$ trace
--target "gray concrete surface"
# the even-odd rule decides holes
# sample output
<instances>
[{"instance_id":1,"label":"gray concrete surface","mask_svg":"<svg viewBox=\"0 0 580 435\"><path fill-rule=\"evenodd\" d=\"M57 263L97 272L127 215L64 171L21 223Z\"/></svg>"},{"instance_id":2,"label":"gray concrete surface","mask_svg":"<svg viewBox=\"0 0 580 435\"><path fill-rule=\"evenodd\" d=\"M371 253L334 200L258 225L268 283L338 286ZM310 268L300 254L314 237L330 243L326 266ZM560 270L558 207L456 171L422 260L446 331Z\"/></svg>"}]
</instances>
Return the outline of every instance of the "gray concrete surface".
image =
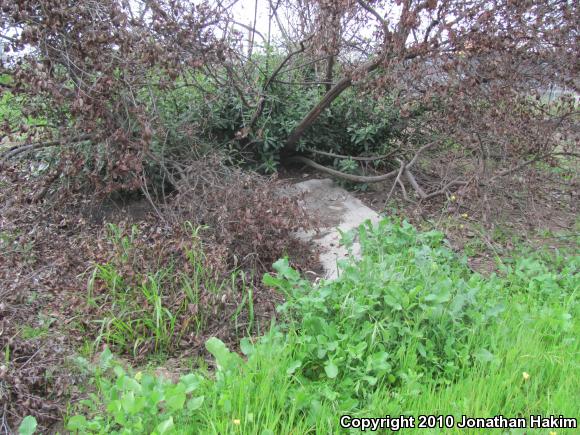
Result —
<instances>
[{"instance_id":1,"label":"gray concrete surface","mask_svg":"<svg viewBox=\"0 0 580 435\"><path fill-rule=\"evenodd\" d=\"M379 215L348 192L329 179L312 179L292 185L289 189L289 193L300 193L302 198L300 202L309 216L317 216L321 225L317 230L303 231L296 234L300 239L314 242L321 248L320 261L325 274L324 279L330 280L338 278L339 272L336 261L347 257L348 253L346 248L340 246L339 241L341 237L337 228L344 232L354 229L367 220L376 223L379 219ZM360 246L356 239L351 251L355 257L360 255Z\"/></svg>"}]
</instances>

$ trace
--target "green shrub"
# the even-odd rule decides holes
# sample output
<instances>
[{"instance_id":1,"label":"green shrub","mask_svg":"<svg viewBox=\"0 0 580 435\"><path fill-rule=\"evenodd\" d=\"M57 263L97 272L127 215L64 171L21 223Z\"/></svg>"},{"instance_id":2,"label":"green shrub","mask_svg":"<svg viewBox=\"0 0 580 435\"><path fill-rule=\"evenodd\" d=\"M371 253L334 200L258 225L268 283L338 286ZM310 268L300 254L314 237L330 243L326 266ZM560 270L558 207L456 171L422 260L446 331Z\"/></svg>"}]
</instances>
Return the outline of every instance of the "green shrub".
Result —
<instances>
[{"instance_id":1,"label":"green shrub","mask_svg":"<svg viewBox=\"0 0 580 435\"><path fill-rule=\"evenodd\" d=\"M89 420L83 415L75 415L68 420L66 427L71 432L109 434L134 433L149 433L160 434L173 433L175 429L175 419L185 411L196 412L203 405L204 397L197 394L203 380L201 376L193 374L182 376L178 382L174 383L167 379L140 372L131 375L119 364L114 361L111 352L107 349L101 353L98 366L94 368L97 387L103 396L98 397L93 394L81 403L92 413L97 415ZM100 403L106 403L106 409L99 409ZM109 375L112 370L113 376Z\"/></svg>"},{"instance_id":2,"label":"green shrub","mask_svg":"<svg viewBox=\"0 0 580 435\"><path fill-rule=\"evenodd\" d=\"M144 91L141 96L143 104L160 113L158 121L162 126L163 136L153 138L152 148L160 158L187 159L194 155L202 155L215 148L228 149L235 161L255 161L254 167L267 172L275 172L280 160L279 153L289 135L311 108L317 104L325 93L324 88L313 86L291 86L273 81L264 96L265 100L263 113L245 140L235 140L236 134L248 125L255 112L255 104L246 105L233 86L218 85L212 78L197 72L179 78L174 90ZM298 146L301 151L306 147L344 154L385 153L393 148L395 140L402 137L405 125L391 95L370 100L360 89L352 88L344 92L331 106L322 113L314 125L306 131ZM250 69L243 73L257 83L262 82L283 57L271 53L271 59L261 59L260 70ZM311 71L296 69L283 74L280 80L297 83L312 80ZM215 75L227 84L226 72L217 70ZM338 167L339 161L329 161Z\"/></svg>"}]
</instances>

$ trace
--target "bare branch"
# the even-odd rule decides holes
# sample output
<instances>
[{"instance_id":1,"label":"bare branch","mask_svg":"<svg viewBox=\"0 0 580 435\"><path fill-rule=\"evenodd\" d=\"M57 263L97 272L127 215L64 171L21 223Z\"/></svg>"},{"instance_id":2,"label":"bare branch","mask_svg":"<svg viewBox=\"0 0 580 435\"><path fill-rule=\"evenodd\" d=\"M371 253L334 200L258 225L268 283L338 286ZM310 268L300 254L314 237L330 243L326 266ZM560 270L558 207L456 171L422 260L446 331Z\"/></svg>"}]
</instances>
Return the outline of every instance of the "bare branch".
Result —
<instances>
[{"instance_id":1,"label":"bare branch","mask_svg":"<svg viewBox=\"0 0 580 435\"><path fill-rule=\"evenodd\" d=\"M322 155L335 158L355 160L356 161L363 161L367 162L372 161L383 160L390 157L396 153L400 149L398 148L389 153L384 155L374 156L364 157L366 156L353 156L341 155L329 152L317 150L310 148L306 148L306 151L316 154Z\"/></svg>"},{"instance_id":2,"label":"bare branch","mask_svg":"<svg viewBox=\"0 0 580 435\"><path fill-rule=\"evenodd\" d=\"M363 0L357 0L357 3L367 11L373 15L381 24L385 33L385 38L389 34L388 21L383 18L376 10Z\"/></svg>"},{"instance_id":3,"label":"bare branch","mask_svg":"<svg viewBox=\"0 0 580 435\"><path fill-rule=\"evenodd\" d=\"M23 153L43 148L66 144L73 144L89 140L93 137L90 135L83 135L74 138L55 140L51 141L39 142L27 144L21 144L13 146L9 149L0 155L0 165L3 165L7 160Z\"/></svg>"},{"instance_id":4,"label":"bare branch","mask_svg":"<svg viewBox=\"0 0 580 435\"><path fill-rule=\"evenodd\" d=\"M405 169L405 163L400 160L398 160L400 164L400 168L395 180L387 197L384 204L385 207L388 203L392 195L397 184L400 183L400 178L403 173Z\"/></svg>"},{"instance_id":5,"label":"bare branch","mask_svg":"<svg viewBox=\"0 0 580 435\"><path fill-rule=\"evenodd\" d=\"M325 173L332 175L339 178L358 183L374 183L387 180L396 176L399 170L395 170L383 175L377 176L361 176L345 173L319 164L308 158L301 156L293 156L288 159L291 162L299 162Z\"/></svg>"}]
</instances>

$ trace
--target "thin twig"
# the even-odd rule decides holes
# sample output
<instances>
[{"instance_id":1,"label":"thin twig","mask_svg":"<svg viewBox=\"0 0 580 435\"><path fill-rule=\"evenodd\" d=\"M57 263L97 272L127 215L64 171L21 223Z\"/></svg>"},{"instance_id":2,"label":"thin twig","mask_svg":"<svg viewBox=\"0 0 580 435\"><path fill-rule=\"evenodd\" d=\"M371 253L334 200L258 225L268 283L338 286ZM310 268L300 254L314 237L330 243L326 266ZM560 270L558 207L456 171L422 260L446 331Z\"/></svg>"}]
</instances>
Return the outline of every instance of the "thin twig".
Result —
<instances>
[{"instance_id":1,"label":"thin twig","mask_svg":"<svg viewBox=\"0 0 580 435\"><path fill-rule=\"evenodd\" d=\"M405 167L405 163L399 160L400 164L400 168L396 178L386 199L384 205L384 207L386 207L393 193L396 186L399 182L401 176L404 171Z\"/></svg>"}]
</instances>

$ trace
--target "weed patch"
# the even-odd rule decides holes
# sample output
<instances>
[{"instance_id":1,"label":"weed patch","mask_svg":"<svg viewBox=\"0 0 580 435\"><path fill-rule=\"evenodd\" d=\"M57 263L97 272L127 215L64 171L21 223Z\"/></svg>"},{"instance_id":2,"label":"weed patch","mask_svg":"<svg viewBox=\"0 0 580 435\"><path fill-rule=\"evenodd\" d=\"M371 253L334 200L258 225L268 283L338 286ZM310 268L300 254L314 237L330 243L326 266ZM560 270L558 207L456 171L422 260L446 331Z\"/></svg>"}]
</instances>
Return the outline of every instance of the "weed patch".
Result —
<instances>
[{"instance_id":1,"label":"weed patch","mask_svg":"<svg viewBox=\"0 0 580 435\"><path fill-rule=\"evenodd\" d=\"M92 433L120 433L127 429L161 433L319 433L337 433L339 415L367 416L435 414L450 415L458 422L462 414L478 417L498 415L523 416L534 414L576 416L580 387L580 368L578 364L580 324L578 256L563 263L561 254L552 259L538 252L506 262L500 274L486 278L474 273L446 247L439 232L419 233L408 223L384 220L377 226L365 225L358 230L364 255L360 261L349 260L342 264L342 275L336 281L315 286L304 280L284 259L275 263L276 275L266 275L263 281L283 292L287 301L279 307L282 320L258 340L242 339L240 347L243 356L231 351L221 340L212 337L205 346L215 359L215 371L198 370L175 383L146 375L109 367L93 367L98 392L82 403L82 413L68 419L69 429Z\"/></svg>"},{"instance_id":2,"label":"weed patch","mask_svg":"<svg viewBox=\"0 0 580 435\"><path fill-rule=\"evenodd\" d=\"M190 235L189 241L183 240L167 257L158 257L157 261L143 258L142 244L137 242L142 237L137 227L133 226L125 233L117 225L109 224L108 231L115 255L106 263L96 265L88 284L87 302L96 308L97 318L92 321L99 325L95 347L102 343L111 346L118 352L131 354L135 357L146 354L170 353L184 344L187 338L192 338L206 330L213 310L225 305L228 300L233 302L240 290L241 307L246 304L246 288L245 275L234 269L227 278L223 278L223 271L213 269L204 251L199 233L203 229L186 222L185 229ZM241 308L235 310L239 316Z\"/></svg>"},{"instance_id":3,"label":"weed patch","mask_svg":"<svg viewBox=\"0 0 580 435\"><path fill-rule=\"evenodd\" d=\"M287 320L289 328L295 329L298 348L304 352L300 357L301 373L310 381L322 383L327 397L357 406L356 400L363 399L374 391L424 379L443 386L454 380L463 368L471 366L477 359L487 359L489 343L471 341L472 336L481 335L488 324L495 322L505 307L500 297L491 298L492 294L502 294L498 279L486 279L469 271L442 242L443 234L433 231L419 234L409 223L398 224L383 220L375 229L370 223L360 228L359 235L363 249L362 261L344 263L340 280L314 287L305 281L283 259L274 265L279 277L265 276L265 282L277 288L285 294L287 302L279 308Z\"/></svg>"}]
</instances>

